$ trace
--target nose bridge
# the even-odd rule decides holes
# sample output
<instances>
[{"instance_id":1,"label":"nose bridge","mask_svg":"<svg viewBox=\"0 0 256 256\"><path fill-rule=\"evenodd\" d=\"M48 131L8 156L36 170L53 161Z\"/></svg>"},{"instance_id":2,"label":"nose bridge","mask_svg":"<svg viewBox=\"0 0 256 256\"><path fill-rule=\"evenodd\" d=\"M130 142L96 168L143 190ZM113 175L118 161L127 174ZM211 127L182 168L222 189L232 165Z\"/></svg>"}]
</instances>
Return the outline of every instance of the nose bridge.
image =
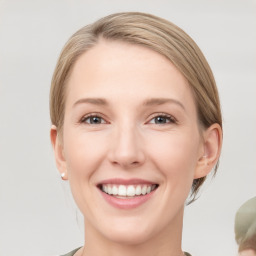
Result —
<instances>
[{"instance_id":1,"label":"nose bridge","mask_svg":"<svg viewBox=\"0 0 256 256\"><path fill-rule=\"evenodd\" d=\"M144 162L144 158L145 158L142 145L142 138L140 133L139 128L136 124L130 122L127 120L116 126L114 131L115 135L112 142L111 159L112 162L119 165L124 167L128 167L136 165L136 166Z\"/></svg>"}]
</instances>

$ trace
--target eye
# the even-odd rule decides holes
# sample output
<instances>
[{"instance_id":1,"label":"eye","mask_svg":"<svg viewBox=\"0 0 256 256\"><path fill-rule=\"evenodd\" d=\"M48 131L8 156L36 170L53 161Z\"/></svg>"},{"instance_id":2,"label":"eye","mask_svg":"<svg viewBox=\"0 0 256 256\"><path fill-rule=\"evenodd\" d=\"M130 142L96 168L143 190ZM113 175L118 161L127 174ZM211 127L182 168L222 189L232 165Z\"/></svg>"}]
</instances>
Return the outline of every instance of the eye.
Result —
<instances>
[{"instance_id":1,"label":"eye","mask_svg":"<svg viewBox=\"0 0 256 256\"><path fill-rule=\"evenodd\" d=\"M149 121L150 124L161 124L159 125L163 124L172 123L176 123L176 121L172 116L165 114L160 114L162 115L158 115L154 117L154 118Z\"/></svg>"},{"instance_id":2,"label":"eye","mask_svg":"<svg viewBox=\"0 0 256 256\"><path fill-rule=\"evenodd\" d=\"M103 118L97 115L88 115L90 116L86 116L81 119L81 123L91 124L92 125L105 124L106 122Z\"/></svg>"}]
</instances>

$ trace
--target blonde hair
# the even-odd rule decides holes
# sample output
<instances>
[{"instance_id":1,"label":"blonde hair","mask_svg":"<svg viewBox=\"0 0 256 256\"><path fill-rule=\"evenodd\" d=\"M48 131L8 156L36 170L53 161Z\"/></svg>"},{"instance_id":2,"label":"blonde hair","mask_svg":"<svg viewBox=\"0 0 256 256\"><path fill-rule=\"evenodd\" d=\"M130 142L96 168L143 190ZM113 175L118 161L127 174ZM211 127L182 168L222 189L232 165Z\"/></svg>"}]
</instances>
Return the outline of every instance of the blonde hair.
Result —
<instances>
[{"instance_id":1,"label":"blonde hair","mask_svg":"<svg viewBox=\"0 0 256 256\"><path fill-rule=\"evenodd\" d=\"M181 29L172 23L166 20L150 14L135 12L127 12L125 13L118 13L107 16L95 22L80 29L68 40L61 53L59 58L53 75L50 94L50 114L52 124L56 125L59 132L62 130L64 120L65 100L65 95L68 79L72 71L72 69L79 56L98 43L100 38L107 40L116 40L143 46L161 54L171 61L184 76L188 81L192 89L197 107L198 119L200 126L205 129L211 126L212 124L217 123L222 127L222 119L218 92L212 72L204 56L199 48L193 40ZM197 193L200 187L204 182L206 177L195 179L192 186L191 193L192 200L190 202L194 201ZM218 169L216 164L214 174Z\"/></svg>"}]
</instances>

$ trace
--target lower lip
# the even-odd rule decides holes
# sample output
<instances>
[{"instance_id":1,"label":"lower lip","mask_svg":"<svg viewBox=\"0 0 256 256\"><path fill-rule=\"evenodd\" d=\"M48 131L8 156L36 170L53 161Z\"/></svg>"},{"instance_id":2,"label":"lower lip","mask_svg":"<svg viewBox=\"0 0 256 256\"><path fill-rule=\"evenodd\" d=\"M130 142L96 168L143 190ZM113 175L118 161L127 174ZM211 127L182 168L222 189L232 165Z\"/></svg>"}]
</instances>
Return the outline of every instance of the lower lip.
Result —
<instances>
[{"instance_id":1,"label":"lower lip","mask_svg":"<svg viewBox=\"0 0 256 256\"><path fill-rule=\"evenodd\" d=\"M143 204L151 198L154 194L156 190L156 189L154 190L148 194L140 196L132 197L134 198L129 198L125 199L117 198L114 196L109 195L104 192L100 190L101 193L104 199L111 205L117 208L122 209L131 209L136 208Z\"/></svg>"}]
</instances>

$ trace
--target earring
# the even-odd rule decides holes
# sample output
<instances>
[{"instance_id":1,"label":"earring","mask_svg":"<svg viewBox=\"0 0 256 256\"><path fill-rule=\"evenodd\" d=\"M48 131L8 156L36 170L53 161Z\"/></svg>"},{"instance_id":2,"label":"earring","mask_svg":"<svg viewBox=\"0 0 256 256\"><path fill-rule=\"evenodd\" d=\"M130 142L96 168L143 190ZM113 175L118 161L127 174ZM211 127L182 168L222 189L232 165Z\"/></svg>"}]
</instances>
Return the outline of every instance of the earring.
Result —
<instances>
[{"instance_id":1,"label":"earring","mask_svg":"<svg viewBox=\"0 0 256 256\"><path fill-rule=\"evenodd\" d=\"M63 181L65 176L65 175L64 171L62 174L61 172L61 177Z\"/></svg>"}]
</instances>

